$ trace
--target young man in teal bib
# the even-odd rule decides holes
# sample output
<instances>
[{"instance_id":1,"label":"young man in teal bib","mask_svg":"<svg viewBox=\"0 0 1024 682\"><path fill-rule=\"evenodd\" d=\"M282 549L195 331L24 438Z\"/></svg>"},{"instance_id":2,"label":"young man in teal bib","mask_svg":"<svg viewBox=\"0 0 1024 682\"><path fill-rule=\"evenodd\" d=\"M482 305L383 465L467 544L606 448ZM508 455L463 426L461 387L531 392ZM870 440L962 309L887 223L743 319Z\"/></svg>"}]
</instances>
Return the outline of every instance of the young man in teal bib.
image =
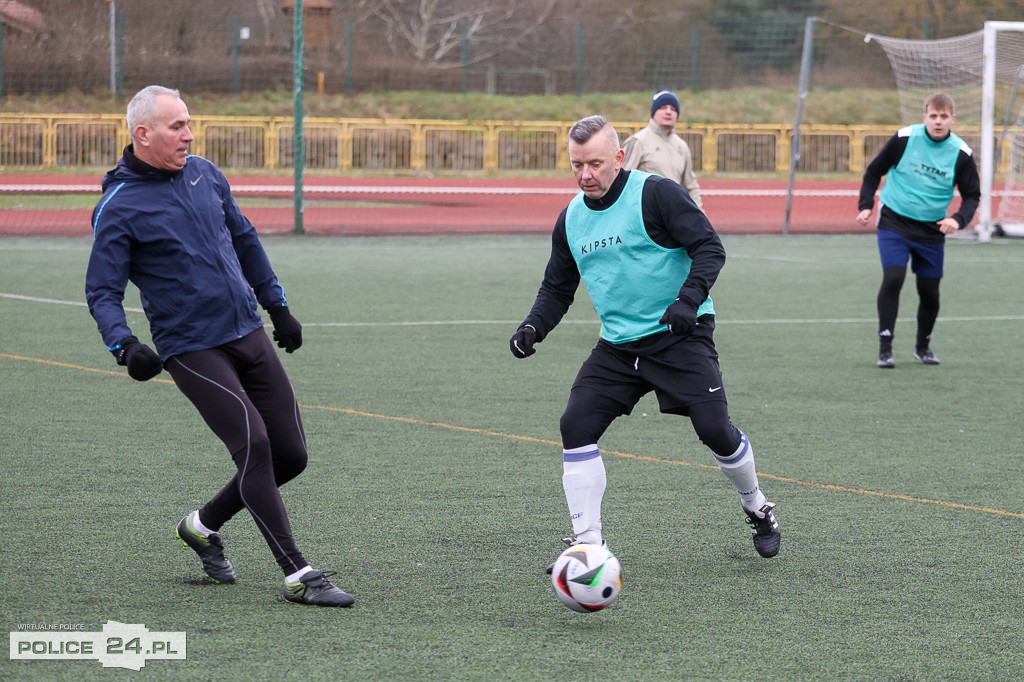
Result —
<instances>
[{"instance_id":1,"label":"young man in teal bib","mask_svg":"<svg viewBox=\"0 0 1024 682\"><path fill-rule=\"evenodd\" d=\"M956 119L953 100L945 94L933 94L925 100L923 123L902 128L887 142L865 171L859 197L857 222L866 226L871 218L875 192L884 175L889 174L880 194L880 208L876 219L878 244L883 270L883 279L877 298L880 347L878 368L891 368L895 366L892 348L900 294L909 261L915 275L919 300L914 357L927 365L939 365L939 360L929 346L939 309L939 286L943 273L945 237L970 224L980 198L980 181L971 148L950 130ZM959 209L949 217L947 213L956 186L962 199Z\"/></svg>"},{"instance_id":2,"label":"young man in teal bib","mask_svg":"<svg viewBox=\"0 0 1024 682\"><path fill-rule=\"evenodd\" d=\"M563 485L575 537L564 539L565 544L604 543L600 510L607 479L598 441L615 417L629 414L643 395L654 390L661 412L689 417L697 435L711 450L718 466L737 492L758 553L765 558L778 554L781 534L770 503L759 487L752 448L746 436L731 423L713 335L716 311L708 294L725 262L725 251L715 230L684 188L672 180L634 170L621 170L624 156L616 130L600 115L578 120L569 130L569 157L580 192L561 213L553 230L551 255L533 308L510 340L510 349L517 358L528 358L564 316L582 279L601 321L601 338L578 373L560 423L563 448Z\"/></svg>"}]
</instances>

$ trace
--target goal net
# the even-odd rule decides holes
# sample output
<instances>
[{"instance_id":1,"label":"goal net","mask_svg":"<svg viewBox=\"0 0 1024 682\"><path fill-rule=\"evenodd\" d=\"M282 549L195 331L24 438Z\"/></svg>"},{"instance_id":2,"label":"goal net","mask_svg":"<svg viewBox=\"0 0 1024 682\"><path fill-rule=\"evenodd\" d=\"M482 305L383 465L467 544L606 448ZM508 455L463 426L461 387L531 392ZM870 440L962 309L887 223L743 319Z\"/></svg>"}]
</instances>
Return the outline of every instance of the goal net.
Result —
<instances>
[{"instance_id":1,"label":"goal net","mask_svg":"<svg viewBox=\"0 0 1024 682\"><path fill-rule=\"evenodd\" d=\"M935 92L945 92L955 100L958 132L975 150L982 187L982 195L977 217L977 233L980 240L988 240L993 233L1024 237L1024 82L1024 22L986 22L983 29L966 35L934 40L911 40L869 35L865 37L865 42L873 40L882 46L895 72L902 118L908 123L920 121L923 99Z\"/></svg>"}]
</instances>

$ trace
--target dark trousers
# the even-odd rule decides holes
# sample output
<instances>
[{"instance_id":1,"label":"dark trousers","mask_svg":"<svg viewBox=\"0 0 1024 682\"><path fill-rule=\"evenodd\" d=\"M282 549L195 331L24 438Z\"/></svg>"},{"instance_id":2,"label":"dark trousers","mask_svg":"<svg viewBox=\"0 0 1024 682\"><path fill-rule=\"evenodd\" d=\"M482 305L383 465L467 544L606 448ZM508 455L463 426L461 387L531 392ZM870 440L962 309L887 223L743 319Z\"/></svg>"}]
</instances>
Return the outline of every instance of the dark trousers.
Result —
<instances>
[{"instance_id":1,"label":"dark trousers","mask_svg":"<svg viewBox=\"0 0 1024 682\"><path fill-rule=\"evenodd\" d=\"M210 428L226 445L236 466L236 474L200 511L201 521L212 530L217 530L243 508L249 511L286 576L308 565L296 545L278 488L302 472L307 462L305 438L295 395L282 365L265 331L261 328L240 339L215 348L181 354L170 359L165 365L179 389L194 405Z\"/></svg>"}]
</instances>

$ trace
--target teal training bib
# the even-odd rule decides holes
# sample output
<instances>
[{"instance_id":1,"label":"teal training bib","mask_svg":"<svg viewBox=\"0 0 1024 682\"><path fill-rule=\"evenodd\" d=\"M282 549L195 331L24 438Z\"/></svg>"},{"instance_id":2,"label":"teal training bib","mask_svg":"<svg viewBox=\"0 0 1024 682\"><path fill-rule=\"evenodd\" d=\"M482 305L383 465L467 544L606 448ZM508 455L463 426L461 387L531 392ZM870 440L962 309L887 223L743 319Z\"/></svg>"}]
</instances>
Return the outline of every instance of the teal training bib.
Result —
<instances>
[{"instance_id":1,"label":"teal training bib","mask_svg":"<svg viewBox=\"0 0 1024 682\"><path fill-rule=\"evenodd\" d=\"M955 166L961 149L971 154L971 148L960 138L952 133L943 141L935 142L927 134L924 124L918 124L901 129L897 134L909 138L905 151L897 165L888 172L888 177L880 193L881 202L900 215L920 221L938 221L944 218L954 193Z\"/></svg>"},{"instance_id":2,"label":"teal training bib","mask_svg":"<svg viewBox=\"0 0 1024 682\"><path fill-rule=\"evenodd\" d=\"M667 330L667 326L658 322L666 309L676 298L689 273L692 261L684 248L666 249L651 240L644 226L642 212L642 191L649 174L633 170L630 174L620 197L610 208L597 212L586 206L581 192L569 203L565 218L567 240L586 288L602 324L602 337L612 343L622 343L639 339ZM697 311L697 315L714 314L713 304L709 296Z\"/></svg>"}]
</instances>

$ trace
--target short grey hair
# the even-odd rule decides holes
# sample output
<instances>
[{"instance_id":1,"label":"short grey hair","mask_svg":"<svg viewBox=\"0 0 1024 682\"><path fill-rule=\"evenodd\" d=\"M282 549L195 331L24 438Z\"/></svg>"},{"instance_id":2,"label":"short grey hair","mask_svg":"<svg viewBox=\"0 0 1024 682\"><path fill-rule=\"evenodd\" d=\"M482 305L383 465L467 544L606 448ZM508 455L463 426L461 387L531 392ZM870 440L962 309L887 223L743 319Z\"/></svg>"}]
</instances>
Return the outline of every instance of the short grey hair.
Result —
<instances>
[{"instance_id":1,"label":"short grey hair","mask_svg":"<svg viewBox=\"0 0 1024 682\"><path fill-rule=\"evenodd\" d=\"M603 132L618 145L619 141L619 137L613 126L602 115L592 115L579 120L571 126L568 134L569 140L578 144L585 144L596 134Z\"/></svg>"},{"instance_id":2,"label":"short grey hair","mask_svg":"<svg viewBox=\"0 0 1024 682\"><path fill-rule=\"evenodd\" d=\"M156 100L158 96L164 95L181 98L178 90L156 85L150 85L137 92L127 105L127 124L133 143L135 142L134 135L135 130L138 125L151 126L153 113L156 107Z\"/></svg>"}]
</instances>

